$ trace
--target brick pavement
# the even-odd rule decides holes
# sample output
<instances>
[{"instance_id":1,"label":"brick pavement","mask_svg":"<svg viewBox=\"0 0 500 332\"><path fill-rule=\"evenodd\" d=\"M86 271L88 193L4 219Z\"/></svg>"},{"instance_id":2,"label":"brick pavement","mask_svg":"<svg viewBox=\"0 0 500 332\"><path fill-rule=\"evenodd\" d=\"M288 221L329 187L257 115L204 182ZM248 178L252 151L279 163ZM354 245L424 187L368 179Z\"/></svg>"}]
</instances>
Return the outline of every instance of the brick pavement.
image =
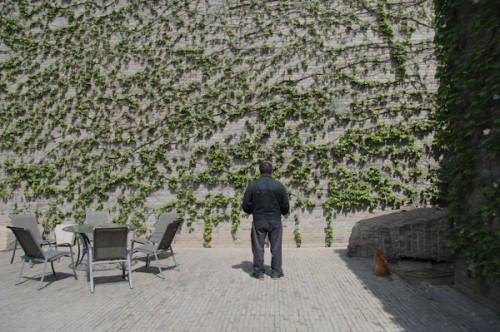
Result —
<instances>
[{"instance_id":1,"label":"brick pavement","mask_svg":"<svg viewBox=\"0 0 500 332\"><path fill-rule=\"evenodd\" d=\"M391 283L372 274L372 259L345 257L345 250L326 248L284 248L284 270L286 277L279 280L268 278L258 280L250 278L252 253L249 248L222 249L176 248L180 271L165 270L166 280L157 277L155 269L144 270L142 261L135 259L133 270L134 290L129 290L127 281L121 280L120 270L113 265L103 267L97 274L95 294L91 294L85 276L84 263L77 269L79 280L72 278L68 257L55 265L58 276L45 278L50 282L43 290L37 291L38 280L28 279L18 286L14 286L20 262L19 257L10 265L11 252L0 252L0 331L57 331L68 330L93 331L344 331L500 331L500 321L495 313L448 286L409 285L396 276ZM42 272L42 265L25 268L27 276L35 276ZM266 265L271 260L266 250ZM171 264L171 259L164 259L163 264Z\"/></svg>"}]
</instances>

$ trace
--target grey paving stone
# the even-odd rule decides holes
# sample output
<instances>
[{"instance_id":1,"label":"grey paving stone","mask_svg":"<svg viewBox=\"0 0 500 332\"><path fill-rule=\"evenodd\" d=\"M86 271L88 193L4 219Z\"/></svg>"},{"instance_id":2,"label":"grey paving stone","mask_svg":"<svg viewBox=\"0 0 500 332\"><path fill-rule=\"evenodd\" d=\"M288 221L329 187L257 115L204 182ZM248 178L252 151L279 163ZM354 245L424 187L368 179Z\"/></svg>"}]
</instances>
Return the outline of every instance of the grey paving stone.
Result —
<instances>
[{"instance_id":1,"label":"grey paving stone","mask_svg":"<svg viewBox=\"0 0 500 332\"><path fill-rule=\"evenodd\" d=\"M372 259L346 257L345 251L328 248L288 248L284 250L284 266L285 278L273 281L268 275L262 282L250 277L252 256L250 248L228 249L178 248L176 255L181 270L166 269L164 281L157 277L157 268L144 269L142 260L134 258L133 267L134 290L129 289L127 281L121 279L120 269L113 265L103 267L99 272L94 294L91 294L85 275L85 263L78 267L78 281L72 277L68 258L56 264L57 277L46 276L48 283L44 289L37 291L38 279L24 279L20 285L13 286L21 263L18 256L14 264L9 264L11 252L0 252L0 331L7 331L168 331L411 331L500 331L500 321L495 313L448 286L412 286L395 276L393 283L373 275ZM42 266L24 269L27 276L36 277L42 272ZM266 251L266 266L270 265L270 253ZM162 265L172 264L171 259L162 259Z\"/></svg>"}]
</instances>

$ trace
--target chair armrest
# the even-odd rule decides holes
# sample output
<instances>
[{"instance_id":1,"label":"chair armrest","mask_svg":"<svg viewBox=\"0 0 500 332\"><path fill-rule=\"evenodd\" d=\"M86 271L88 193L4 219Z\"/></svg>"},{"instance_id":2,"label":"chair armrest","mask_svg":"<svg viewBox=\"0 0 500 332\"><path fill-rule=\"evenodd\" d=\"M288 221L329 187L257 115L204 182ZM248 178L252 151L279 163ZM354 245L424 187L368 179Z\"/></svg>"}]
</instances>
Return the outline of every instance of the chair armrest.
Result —
<instances>
[{"instance_id":1,"label":"chair armrest","mask_svg":"<svg viewBox=\"0 0 500 332\"><path fill-rule=\"evenodd\" d=\"M134 250L134 245L135 243L139 243L144 245L149 244L153 244L152 242L147 239L141 238L132 238L131 243L131 247L130 249L132 253Z\"/></svg>"},{"instance_id":2,"label":"chair armrest","mask_svg":"<svg viewBox=\"0 0 500 332\"><path fill-rule=\"evenodd\" d=\"M147 239L143 238L134 238L130 241L132 241L132 243L137 242L137 243L146 244L154 244L153 242Z\"/></svg>"},{"instance_id":3,"label":"chair armrest","mask_svg":"<svg viewBox=\"0 0 500 332\"><path fill-rule=\"evenodd\" d=\"M45 231L41 233L41 243L44 244L56 244L55 235L54 231L49 232L51 233L46 233Z\"/></svg>"},{"instance_id":4,"label":"chair armrest","mask_svg":"<svg viewBox=\"0 0 500 332\"><path fill-rule=\"evenodd\" d=\"M61 243L57 243L56 242L55 247L59 246L66 247L72 247L72 244L68 242L63 242Z\"/></svg>"},{"instance_id":5,"label":"chair armrest","mask_svg":"<svg viewBox=\"0 0 500 332\"><path fill-rule=\"evenodd\" d=\"M48 245L49 247L49 248L57 246L56 245L56 241L54 240L42 240L40 243L41 246L45 246Z\"/></svg>"}]
</instances>

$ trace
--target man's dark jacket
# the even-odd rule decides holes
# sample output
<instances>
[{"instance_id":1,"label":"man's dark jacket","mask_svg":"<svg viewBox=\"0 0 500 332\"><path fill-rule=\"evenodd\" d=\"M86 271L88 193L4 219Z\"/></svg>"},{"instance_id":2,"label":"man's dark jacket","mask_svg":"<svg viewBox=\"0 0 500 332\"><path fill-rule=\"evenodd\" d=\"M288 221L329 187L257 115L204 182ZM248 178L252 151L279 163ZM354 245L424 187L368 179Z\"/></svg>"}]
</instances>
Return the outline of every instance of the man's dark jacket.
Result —
<instances>
[{"instance_id":1,"label":"man's dark jacket","mask_svg":"<svg viewBox=\"0 0 500 332\"><path fill-rule=\"evenodd\" d=\"M253 214L253 221L268 220L281 220L281 215L286 215L289 211L290 207L287 193L285 188L282 183L274 179L269 175L261 175L261 177L251 182L248 186L245 192L242 205L243 211L250 214Z\"/></svg>"}]
</instances>

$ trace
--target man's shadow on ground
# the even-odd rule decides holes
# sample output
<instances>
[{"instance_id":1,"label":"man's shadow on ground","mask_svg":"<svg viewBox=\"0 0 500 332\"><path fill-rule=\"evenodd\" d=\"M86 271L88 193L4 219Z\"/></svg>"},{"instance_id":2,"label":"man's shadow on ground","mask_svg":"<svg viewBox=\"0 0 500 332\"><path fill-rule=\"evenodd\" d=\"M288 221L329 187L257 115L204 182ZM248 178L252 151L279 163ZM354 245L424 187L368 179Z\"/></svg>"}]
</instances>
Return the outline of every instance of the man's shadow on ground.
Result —
<instances>
[{"instance_id":1,"label":"man's shadow on ground","mask_svg":"<svg viewBox=\"0 0 500 332\"><path fill-rule=\"evenodd\" d=\"M253 262L249 261L243 261L239 264L233 265L232 268L235 269L241 269L248 274L251 275L253 274ZM270 248L270 245L268 236L266 234L265 241L265 249ZM271 266L269 265L264 265L265 273L269 274L271 270Z\"/></svg>"},{"instance_id":2,"label":"man's shadow on ground","mask_svg":"<svg viewBox=\"0 0 500 332\"><path fill-rule=\"evenodd\" d=\"M250 261L243 261L239 264L233 265L232 268L235 269L240 269L244 271L246 273L250 275L252 275L253 271L253 263ZM271 269L271 267L267 265L264 266L267 274Z\"/></svg>"},{"instance_id":3,"label":"man's shadow on ground","mask_svg":"<svg viewBox=\"0 0 500 332\"><path fill-rule=\"evenodd\" d=\"M249 261L243 261L239 264L233 265L232 268L235 269L240 269L247 273L248 274L252 274L253 272L253 263Z\"/></svg>"}]
</instances>

